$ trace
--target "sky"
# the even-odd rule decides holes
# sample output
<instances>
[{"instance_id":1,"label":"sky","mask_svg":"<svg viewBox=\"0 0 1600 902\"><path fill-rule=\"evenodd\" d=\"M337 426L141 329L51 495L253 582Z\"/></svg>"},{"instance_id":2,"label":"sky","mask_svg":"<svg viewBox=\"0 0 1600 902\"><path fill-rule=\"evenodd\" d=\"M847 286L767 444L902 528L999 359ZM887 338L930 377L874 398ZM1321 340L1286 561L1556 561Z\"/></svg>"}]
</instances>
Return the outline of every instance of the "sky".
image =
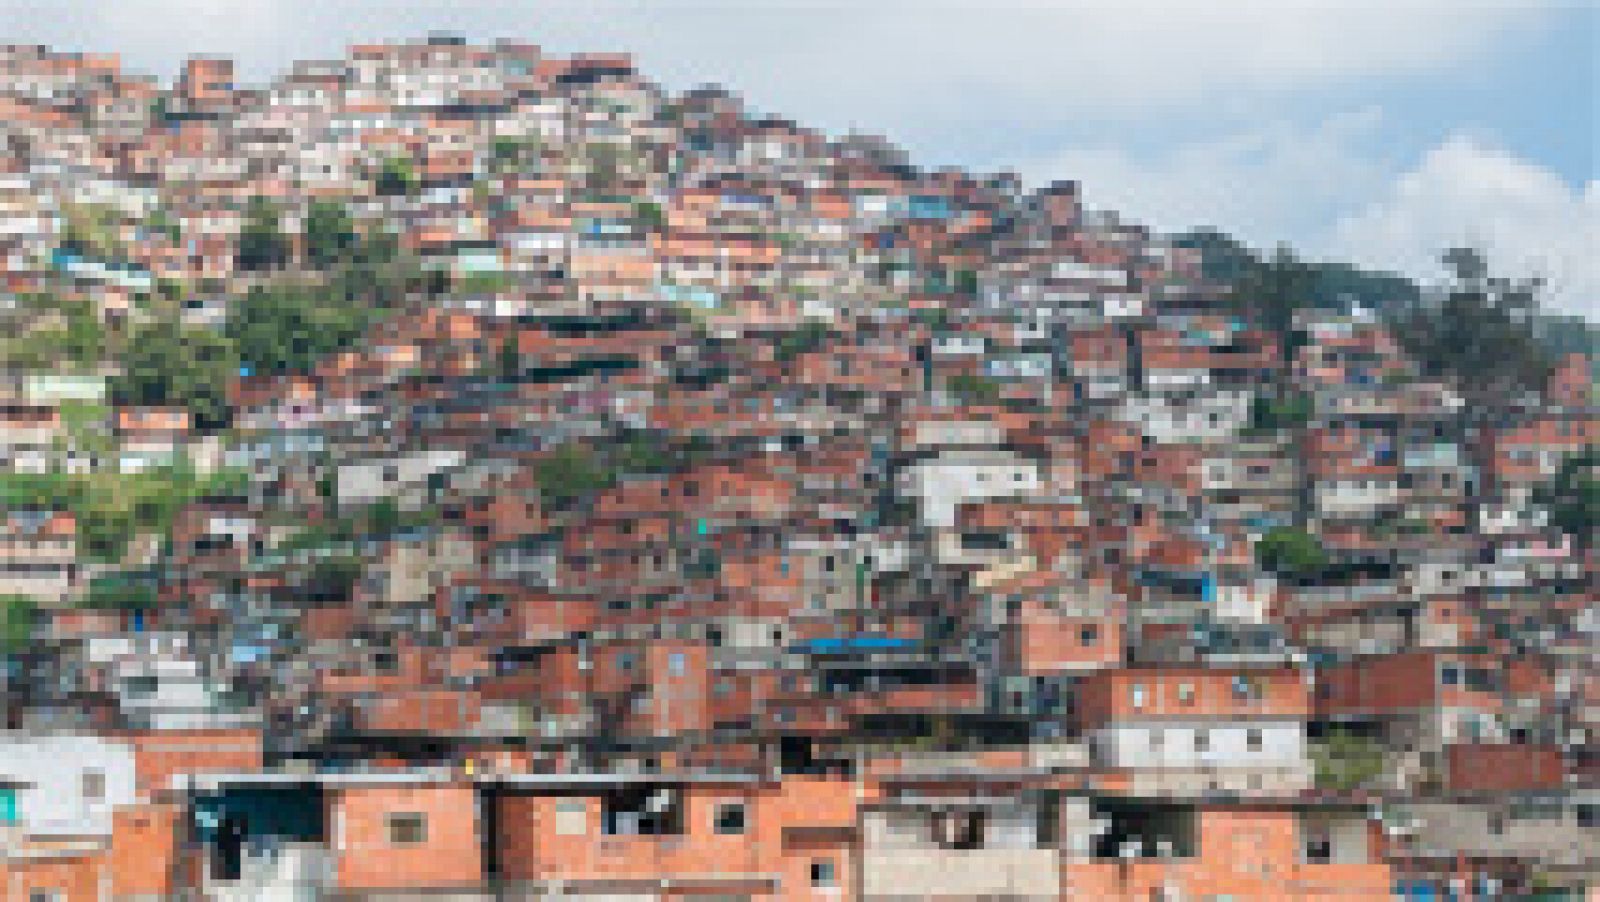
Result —
<instances>
[{"instance_id":1,"label":"sky","mask_svg":"<svg viewBox=\"0 0 1600 902\"><path fill-rule=\"evenodd\" d=\"M1017 170L1030 184L1060 178L1080 180L1086 201L1164 230L1213 225L1261 247L1287 241L1306 254L1437 279L1439 250L1468 242L1485 248L1504 274L1546 278L1550 306L1600 321L1600 102L1600 0L1305 0L1025 2L707 0L426 0L0 0L0 40L121 54L129 67L169 78L187 54L228 54L239 60L243 81L264 81L296 59L337 57L348 44L446 31L473 39L514 38L542 45L548 52L628 51L648 75L677 90L713 81L738 90L753 107L834 132L858 129L882 133L909 149L919 164Z\"/></svg>"}]
</instances>

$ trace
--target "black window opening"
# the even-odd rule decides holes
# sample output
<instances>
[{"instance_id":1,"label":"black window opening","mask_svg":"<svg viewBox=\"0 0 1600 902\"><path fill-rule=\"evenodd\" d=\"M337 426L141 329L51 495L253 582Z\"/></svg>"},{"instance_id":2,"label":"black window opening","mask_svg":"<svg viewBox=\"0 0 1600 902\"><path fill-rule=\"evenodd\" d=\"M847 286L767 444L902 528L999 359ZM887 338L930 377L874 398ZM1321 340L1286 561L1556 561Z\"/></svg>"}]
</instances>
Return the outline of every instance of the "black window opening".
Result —
<instances>
[{"instance_id":1,"label":"black window opening","mask_svg":"<svg viewBox=\"0 0 1600 902\"><path fill-rule=\"evenodd\" d=\"M830 859L821 859L812 862L810 866L810 877L812 885L822 887L834 885L837 879L835 863Z\"/></svg>"},{"instance_id":2,"label":"black window opening","mask_svg":"<svg viewBox=\"0 0 1600 902\"><path fill-rule=\"evenodd\" d=\"M1193 807L1179 805L1110 805L1098 808L1095 817L1107 821L1107 828L1095 839L1094 856L1100 859L1193 858L1198 852L1198 814Z\"/></svg>"},{"instance_id":3,"label":"black window opening","mask_svg":"<svg viewBox=\"0 0 1600 902\"><path fill-rule=\"evenodd\" d=\"M974 850L983 848L987 831L987 812L976 809L938 812L932 819L931 841L941 848L955 850Z\"/></svg>"},{"instance_id":4,"label":"black window opening","mask_svg":"<svg viewBox=\"0 0 1600 902\"><path fill-rule=\"evenodd\" d=\"M746 830L746 809L744 803L730 803L717 806L714 822L715 832L720 835L743 835Z\"/></svg>"},{"instance_id":5,"label":"black window opening","mask_svg":"<svg viewBox=\"0 0 1600 902\"><path fill-rule=\"evenodd\" d=\"M426 814L417 812L390 813L386 820L389 844L399 846L410 846L426 844L428 835L428 823Z\"/></svg>"},{"instance_id":6,"label":"black window opening","mask_svg":"<svg viewBox=\"0 0 1600 902\"><path fill-rule=\"evenodd\" d=\"M238 880L241 875L242 858L247 848L272 848L292 842L325 844L328 840L324 794L316 786L295 786L278 789L241 788L196 797L193 806L198 838L204 847L212 879L222 881Z\"/></svg>"},{"instance_id":7,"label":"black window opening","mask_svg":"<svg viewBox=\"0 0 1600 902\"><path fill-rule=\"evenodd\" d=\"M602 832L609 836L643 836L680 835L684 833L684 815L681 794L673 787L644 785L635 787L622 787L607 794L602 801Z\"/></svg>"},{"instance_id":8,"label":"black window opening","mask_svg":"<svg viewBox=\"0 0 1600 902\"><path fill-rule=\"evenodd\" d=\"M963 550L970 551L1008 551L1011 546L1009 533L1001 531L970 531L961 533L961 545Z\"/></svg>"}]
</instances>

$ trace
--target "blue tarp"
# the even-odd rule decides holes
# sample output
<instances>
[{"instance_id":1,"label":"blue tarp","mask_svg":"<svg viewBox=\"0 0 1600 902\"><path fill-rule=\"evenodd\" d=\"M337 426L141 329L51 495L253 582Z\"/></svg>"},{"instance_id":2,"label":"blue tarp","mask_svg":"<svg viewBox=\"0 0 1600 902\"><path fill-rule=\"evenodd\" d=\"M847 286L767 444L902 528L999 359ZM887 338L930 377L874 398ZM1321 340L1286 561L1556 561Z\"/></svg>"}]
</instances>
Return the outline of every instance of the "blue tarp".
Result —
<instances>
[{"instance_id":1,"label":"blue tarp","mask_svg":"<svg viewBox=\"0 0 1600 902\"><path fill-rule=\"evenodd\" d=\"M1396 898L1418 902L1454 902L1455 897L1453 893L1447 889L1442 889L1432 881L1418 879L1397 881L1394 888L1394 894Z\"/></svg>"},{"instance_id":2,"label":"blue tarp","mask_svg":"<svg viewBox=\"0 0 1600 902\"><path fill-rule=\"evenodd\" d=\"M883 636L855 636L819 638L798 643L792 648L803 653L841 653L907 649L916 646L914 640Z\"/></svg>"}]
</instances>

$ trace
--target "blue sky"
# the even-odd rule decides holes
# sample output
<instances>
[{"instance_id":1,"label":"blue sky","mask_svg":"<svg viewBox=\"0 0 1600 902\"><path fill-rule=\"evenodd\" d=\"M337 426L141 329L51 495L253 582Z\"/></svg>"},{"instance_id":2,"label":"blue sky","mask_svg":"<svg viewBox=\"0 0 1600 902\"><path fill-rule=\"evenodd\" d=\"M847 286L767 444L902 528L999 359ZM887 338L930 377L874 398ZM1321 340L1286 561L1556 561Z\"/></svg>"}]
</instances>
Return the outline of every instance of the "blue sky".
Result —
<instances>
[{"instance_id":1,"label":"blue sky","mask_svg":"<svg viewBox=\"0 0 1600 902\"><path fill-rule=\"evenodd\" d=\"M412 36L443 28L474 38L518 37L557 51L634 51L646 71L675 89L713 80L742 91L754 106L835 131L857 127L883 132L910 148L921 163L1016 169L1028 179L1078 178L1091 205L1109 206L1163 229L1215 224L1260 245L1288 240L1308 252L1432 277L1439 248L1467 240L1485 245L1504 270L1548 276L1555 306L1600 318L1600 179L1595 162L1600 133L1600 2L1530 0L1292 0L967 3L897 0L852 4L821 0L513 2L509 0L318 0L0 0L0 36L68 48L121 52L131 66L168 76L188 52L232 53L250 78L262 79L295 58L336 56L351 41Z\"/></svg>"}]
</instances>

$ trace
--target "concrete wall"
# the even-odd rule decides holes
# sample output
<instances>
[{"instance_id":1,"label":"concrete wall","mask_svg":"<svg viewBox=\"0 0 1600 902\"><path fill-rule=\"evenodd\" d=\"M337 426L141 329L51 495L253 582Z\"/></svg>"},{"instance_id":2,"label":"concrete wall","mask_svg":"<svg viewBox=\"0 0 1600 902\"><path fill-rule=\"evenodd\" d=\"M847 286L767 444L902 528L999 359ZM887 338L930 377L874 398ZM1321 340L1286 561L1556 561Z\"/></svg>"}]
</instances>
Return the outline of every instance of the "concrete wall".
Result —
<instances>
[{"instance_id":1,"label":"concrete wall","mask_svg":"<svg viewBox=\"0 0 1600 902\"><path fill-rule=\"evenodd\" d=\"M1419 849L1473 855L1525 855L1550 863L1576 863L1600 861L1600 834L1595 829L1579 827L1577 820L1577 796L1561 793L1537 804L1414 804L1404 806L1404 814L1417 823L1416 844Z\"/></svg>"},{"instance_id":2,"label":"concrete wall","mask_svg":"<svg viewBox=\"0 0 1600 902\"><path fill-rule=\"evenodd\" d=\"M1036 491L1041 483L1037 466L1011 453L1002 451L946 453L935 459L912 466L903 476L903 490L921 500L923 521L932 526L947 529L955 526L955 508L963 502L1019 495Z\"/></svg>"},{"instance_id":3,"label":"concrete wall","mask_svg":"<svg viewBox=\"0 0 1600 902\"><path fill-rule=\"evenodd\" d=\"M1157 724L1121 725L1099 728L1089 735L1101 761L1109 766L1123 768L1270 767L1293 766L1305 762L1305 733L1301 722L1266 722L1256 723L1232 722L1213 724ZM1251 749L1249 739L1252 730L1260 736L1259 748ZM1205 750L1196 750L1197 734L1204 734Z\"/></svg>"},{"instance_id":4,"label":"concrete wall","mask_svg":"<svg viewBox=\"0 0 1600 902\"><path fill-rule=\"evenodd\" d=\"M407 456L350 464L339 468L337 483L338 500L342 504L362 504L397 495L401 489L425 481L428 476L459 464L463 457L461 451L445 449Z\"/></svg>"},{"instance_id":5,"label":"concrete wall","mask_svg":"<svg viewBox=\"0 0 1600 902\"><path fill-rule=\"evenodd\" d=\"M978 898L1053 899L1057 897L1060 885L1058 853L1052 849L982 849L976 850L870 849L863 853L862 894L868 899Z\"/></svg>"},{"instance_id":6,"label":"concrete wall","mask_svg":"<svg viewBox=\"0 0 1600 902\"><path fill-rule=\"evenodd\" d=\"M111 833L113 809L136 801L135 757L131 746L96 736L0 733L0 777L29 784L17 789L19 824L29 834L48 836L106 836ZM97 781L103 789L97 797L88 797L84 791Z\"/></svg>"},{"instance_id":7,"label":"concrete wall","mask_svg":"<svg viewBox=\"0 0 1600 902\"><path fill-rule=\"evenodd\" d=\"M443 889L475 887L483 881L480 825L476 795L471 787L458 785L351 788L338 793L333 803L337 885L341 890L371 892L394 888ZM395 844L389 830L389 818L400 815L421 815L425 818L424 839L416 844Z\"/></svg>"}]
</instances>

